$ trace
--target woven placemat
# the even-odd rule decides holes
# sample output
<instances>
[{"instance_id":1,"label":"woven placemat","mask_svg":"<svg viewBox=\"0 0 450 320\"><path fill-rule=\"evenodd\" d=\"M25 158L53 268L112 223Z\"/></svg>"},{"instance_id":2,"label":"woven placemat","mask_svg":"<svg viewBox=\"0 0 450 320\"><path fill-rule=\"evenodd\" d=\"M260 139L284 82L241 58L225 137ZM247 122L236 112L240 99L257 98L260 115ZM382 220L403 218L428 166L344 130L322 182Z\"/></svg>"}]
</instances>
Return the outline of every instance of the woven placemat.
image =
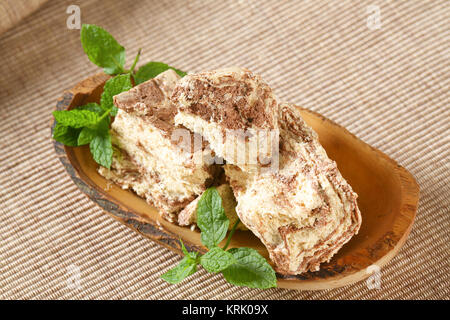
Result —
<instances>
[{"instance_id":1,"label":"woven placemat","mask_svg":"<svg viewBox=\"0 0 450 320\"><path fill-rule=\"evenodd\" d=\"M112 1L86 0L80 4L82 22L98 24L106 28L127 48L129 65L139 47L143 48L142 61L163 61L181 69L195 71L233 65L246 67L262 75L281 98L321 113L344 126L363 140L386 153L414 174L422 190L416 221L410 236L400 253L381 272L381 289L369 289L364 281L342 288L323 291L258 290L231 286L219 276L201 271L179 285L169 285L160 279L160 275L179 261L180 257L118 223L99 209L76 188L55 155L50 137L51 111L62 92L99 69L88 60L80 45L79 30L68 29L66 9L73 1L50 1L15 27L0 36L0 235L0 298L49 299L181 299L409 299L450 298L449 260L450 196L449 162L450 154L450 65L449 36L450 6L448 1L377 1L360 3L353 1L171 1Z\"/></svg>"},{"instance_id":2,"label":"woven placemat","mask_svg":"<svg viewBox=\"0 0 450 320\"><path fill-rule=\"evenodd\" d=\"M44 5L47 0L29 0L25 1L9 0L2 0L0 3L0 34L1 34L20 22L23 19L37 10L40 6Z\"/></svg>"}]
</instances>

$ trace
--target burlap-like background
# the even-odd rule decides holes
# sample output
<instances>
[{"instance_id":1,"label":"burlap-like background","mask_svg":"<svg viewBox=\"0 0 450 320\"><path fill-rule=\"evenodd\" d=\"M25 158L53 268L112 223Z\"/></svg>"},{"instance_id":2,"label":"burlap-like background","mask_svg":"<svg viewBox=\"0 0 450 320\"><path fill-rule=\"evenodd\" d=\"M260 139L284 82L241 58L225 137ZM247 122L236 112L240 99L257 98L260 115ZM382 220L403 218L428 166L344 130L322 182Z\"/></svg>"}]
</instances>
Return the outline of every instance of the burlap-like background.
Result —
<instances>
[{"instance_id":1,"label":"burlap-like background","mask_svg":"<svg viewBox=\"0 0 450 320\"><path fill-rule=\"evenodd\" d=\"M35 11L49 0L24 0L20 1L14 0L2 0L0 3L0 34L11 28L18 23L23 19Z\"/></svg>"},{"instance_id":2,"label":"burlap-like background","mask_svg":"<svg viewBox=\"0 0 450 320\"><path fill-rule=\"evenodd\" d=\"M346 1L321 2L317 1L127 1L50 1L0 37L0 298L169 299L189 298L198 299L359 299L450 298L449 262L450 224L449 210L450 88L450 3L446 1L372 1L363 3ZM98 24L110 31L127 49L129 65L139 47L143 48L142 62L153 60L163 61L184 70L195 71L233 65L244 66L262 75L274 89L279 97L319 112L341 124L368 143L385 152L414 174L421 188L421 197L416 221L406 245L387 267L382 270L381 290L369 290L364 282L333 290L312 292L275 289L264 291L231 286L220 277L201 271L177 286L166 284L158 277L179 260L178 256L133 232L102 212L76 188L55 156L50 136L51 111L62 92L98 70L88 59L80 47L79 31L66 28L66 7L71 4L80 4L82 22ZM367 23L369 5L377 5L381 13L381 28L372 30ZM80 287L73 287L73 270L80 270Z\"/></svg>"}]
</instances>

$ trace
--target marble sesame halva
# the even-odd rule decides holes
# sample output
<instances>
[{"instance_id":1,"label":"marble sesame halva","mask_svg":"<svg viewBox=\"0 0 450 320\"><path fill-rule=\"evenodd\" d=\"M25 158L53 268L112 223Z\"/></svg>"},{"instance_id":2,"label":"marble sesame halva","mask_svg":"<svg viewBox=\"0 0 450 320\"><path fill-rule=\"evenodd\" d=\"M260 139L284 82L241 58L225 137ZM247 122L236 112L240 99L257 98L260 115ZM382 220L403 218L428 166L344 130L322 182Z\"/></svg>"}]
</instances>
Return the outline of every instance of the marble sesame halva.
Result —
<instances>
[{"instance_id":1,"label":"marble sesame halva","mask_svg":"<svg viewBox=\"0 0 450 320\"><path fill-rule=\"evenodd\" d=\"M318 271L321 263L329 261L336 252L358 232L361 224L361 216L356 202L357 196L339 172L335 162L330 160L318 140L317 134L303 121L297 107L290 104L280 104L279 111L280 139L280 170L261 173L248 173L233 165L225 165L225 171L238 203L236 211L241 220L264 244L269 252L271 259L275 264L278 272L285 274L297 274L309 271Z\"/></svg>"},{"instance_id":2,"label":"marble sesame halva","mask_svg":"<svg viewBox=\"0 0 450 320\"><path fill-rule=\"evenodd\" d=\"M217 169L215 165L210 163L211 151L206 143L200 143L195 149L193 141L195 135L186 129L175 125L174 118L176 111L169 98L175 84L180 78L173 70L167 70L158 76L114 97L114 103L118 108L118 112L111 126L112 141L115 147L111 169L101 168L99 173L122 186L133 190L159 209L162 216L172 222L176 222L178 213L206 189L212 182ZM173 139L177 129L188 135L182 139Z\"/></svg>"},{"instance_id":3,"label":"marble sesame halva","mask_svg":"<svg viewBox=\"0 0 450 320\"><path fill-rule=\"evenodd\" d=\"M172 94L171 100L177 108L175 122L186 127L194 132L202 135L209 143L214 152L228 163L234 164L246 170L262 162L278 148L278 125L277 100L268 84L259 76L246 69L233 67L204 72L188 75L178 82ZM265 155L262 157L249 159L249 155Z\"/></svg>"},{"instance_id":4,"label":"marble sesame halva","mask_svg":"<svg viewBox=\"0 0 450 320\"><path fill-rule=\"evenodd\" d=\"M252 231L266 247L279 273L294 274L319 270L320 264L329 261L337 251L357 233L361 225L361 215L356 201L357 195L342 176L333 160L329 159L316 134L303 120L297 106L287 103L280 103L270 87L262 78L246 69L233 67L191 74L181 78L171 70L114 97L114 103L120 109L110 129L115 149L111 169L99 168L101 174L125 188L131 189L157 207L167 220L183 226L193 226L196 221L196 210L199 197L209 185L217 186L227 216L233 221L241 220L240 228ZM178 129L188 130L188 139L172 139ZM249 154L249 150L257 151L256 162ZM192 142L199 138L201 142L195 149Z\"/></svg>"},{"instance_id":5,"label":"marble sesame halva","mask_svg":"<svg viewBox=\"0 0 450 320\"><path fill-rule=\"evenodd\" d=\"M285 274L297 274L308 271L317 271L321 263L328 261L358 231L361 224L361 217L356 200L357 196L339 172L335 162L329 159L324 149L320 144L316 133L305 123L296 107L287 103L280 104L266 83L246 69L230 68L214 71L204 72L187 77L178 83L172 95L172 100L179 110L175 118L177 122L202 135L209 141L212 149L226 159L225 172L237 200L236 211L243 224L255 234L265 245L278 271ZM213 139L230 126L246 129L269 129L279 130L278 167L273 170L254 170L254 166L243 165L235 162L223 152L223 146L227 144ZM248 109L258 113L258 121L255 122ZM243 146L240 152L244 152L249 149ZM258 92L258 99L253 96L253 92ZM236 101L245 101L240 106Z\"/></svg>"}]
</instances>

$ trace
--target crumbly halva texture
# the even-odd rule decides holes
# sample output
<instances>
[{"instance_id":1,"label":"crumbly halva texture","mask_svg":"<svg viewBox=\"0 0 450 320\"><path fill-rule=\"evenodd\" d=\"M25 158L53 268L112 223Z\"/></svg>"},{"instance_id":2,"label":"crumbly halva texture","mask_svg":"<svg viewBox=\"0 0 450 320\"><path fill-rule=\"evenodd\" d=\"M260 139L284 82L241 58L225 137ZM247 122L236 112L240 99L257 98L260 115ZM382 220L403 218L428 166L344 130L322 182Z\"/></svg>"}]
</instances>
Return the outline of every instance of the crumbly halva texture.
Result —
<instances>
[{"instance_id":1,"label":"crumbly halva texture","mask_svg":"<svg viewBox=\"0 0 450 320\"><path fill-rule=\"evenodd\" d=\"M178 82L173 92L171 100L178 110L175 119L176 124L180 124L201 135L209 142L211 147L219 157L224 158L227 163L234 164L245 170L256 165L269 162L274 148L278 149L278 111L277 100L270 87L258 76L246 69L233 67L204 72L188 75Z\"/></svg>"},{"instance_id":2,"label":"crumbly halva texture","mask_svg":"<svg viewBox=\"0 0 450 320\"><path fill-rule=\"evenodd\" d=\"M308 271L318 271L321 263L328 262L335 253L358 232L361 224L361 216L357 204L357 196L340 173L335 162L329 159L325 151L319 142L317 134L304 122L296 106L289 104L281 104L279 108L280 142L280 167L277 171L261 173L246 172L233 165L225 165L225 171L238 203L236 210L241 220L266 246L278 272L285 274L298 274Z\"/></svg>"},{"instance_id":3,"label":"crumbly halva texture","mask_svg":"<svg viewBox=\"0 0 450 320\"><path fill-rule=\"evenodd\" d=\"M297 107L291 104L279 103L268 85L258 76L245 69L229 68L189 75L181 79L171 69L155 78L113 98L119 111L112 125L111 132L115 148L111 170L100 168L100 173L126 189L131 189L157 207L168 221L191 227L196 221L196 213L199 197L209 185L216 185L232 227L238 215L244 227L250 229L266 246L278 272L285 274L298 274L308 271L318 271L321 263L329 261L336 252L358 232L361 225L361 215L357 205L357 196L340 173L335 162L329 159L316 134L303 120ZM258 162L249 164L248 158L236 158L237 154L247 153L256 143ZM258 133L265 130L276 132L276 139L272 135L265 146L259 142ZM210 164L215 154L226 160L225 170L226 182L219 166ZM277 156L277 166L264 170L266 163L259 158L262 151L266 160ZM177 130L187 128L188 138L178 139Z\"/></svg>"},{"instance_id":4,"label":"crumbly halva texture","mask_svg":"<svg viewBox=\"0 0 450 320\"><path fill-rule=\"evenodd\" d=\"M100 174L126 188L132 189L139 195L145 197L147 201L157 207L163 217L172 222L177 222L177 213L204 191L213 181L217 166L211 165L213 155L207 143L203 141L200 136L192 133L184 127L175 125L174 120L176 110L169 98L176 83L180 78L173 70L167 70L158 76L114 97L114 103L119 109L111 127L111 133L113 144L121 153L114 152L113 162L110 170L103 168L99 170Z\"/></svg>"},{"instance_id":5,"label":"crumbly halva texture","mask_svg":"<svg viewBox=\"0 0 450 320\"><path fill-rule=\"evenodd\" d=\"M232 190L228 184L224 183L216 187L217 190L222 200L222 205L224 209L225 214L230 221L229 226L230 230L238 220L238 217L235 210L237 203ZM179 213L178 218L178 224L182 226L187 226L196 225L197 217L196 213L198 202L201 196L200 196L188 205ZM240 221L236 229L243 230L248 230Z\"/></svg>"}]
</instances>

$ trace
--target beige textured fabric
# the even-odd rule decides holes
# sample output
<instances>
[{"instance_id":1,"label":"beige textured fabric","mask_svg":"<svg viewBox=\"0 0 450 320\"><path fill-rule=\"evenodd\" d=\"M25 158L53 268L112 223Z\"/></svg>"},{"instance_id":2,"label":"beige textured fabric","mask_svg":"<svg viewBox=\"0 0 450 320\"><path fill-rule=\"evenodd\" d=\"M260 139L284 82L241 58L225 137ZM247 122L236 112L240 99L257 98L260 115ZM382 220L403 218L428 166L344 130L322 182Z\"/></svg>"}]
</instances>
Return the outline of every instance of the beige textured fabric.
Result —
<instances>
[{"instance_id":1,"label":"beige textured fabric","mask_svg":"<svg viewBox=\"0 0 450 320\"><path fill-rule=\"evenodd\" d=\"M48 0L29 0L25 1L9 0L0 0L0 34L11 28L18 23L23 19L35 11L41 6Z\"/></svg>"},{"instance_id":2,"label":"beige textured fabric","mask_svg":"<svg viewBox=\"0 0 450 320\"><path fill-rule=\"evenodd\" d=\"M139 47L143 48L142 62L152 60L163 61L184 70L201 70L233 65L244 66L264 76L280 98L319 112L343 125L363 140L391 156L415 175L421 187L421 196L416 222L405 246L389 265L382 270L380 290L369 290L364 282L333 290L312 292L275 289L265 291L234 287L218 276L201 271L177 286L166 284L158 277L179 260L178 256L125 227L102 212L76 188L55 156L50 136L50 113L62 91L98 70L82 52L78 30L67 30L65 11L71 1L50 1L0 38L0 298L101 299L178 299L182 298L205 299L371 299L450 298L449 238L450 222L449 202L450 194L449 164L450 152L450 3L446 1L377 1L360 3L355 1L188 1L80 1L82 22L103 25L127 48L129 66ZM370 30L367 24L371 4L378 5L381 12L381 29ZM75 268L80 270L80 280L71 282Z\"/></svg>"}]
</instances>

